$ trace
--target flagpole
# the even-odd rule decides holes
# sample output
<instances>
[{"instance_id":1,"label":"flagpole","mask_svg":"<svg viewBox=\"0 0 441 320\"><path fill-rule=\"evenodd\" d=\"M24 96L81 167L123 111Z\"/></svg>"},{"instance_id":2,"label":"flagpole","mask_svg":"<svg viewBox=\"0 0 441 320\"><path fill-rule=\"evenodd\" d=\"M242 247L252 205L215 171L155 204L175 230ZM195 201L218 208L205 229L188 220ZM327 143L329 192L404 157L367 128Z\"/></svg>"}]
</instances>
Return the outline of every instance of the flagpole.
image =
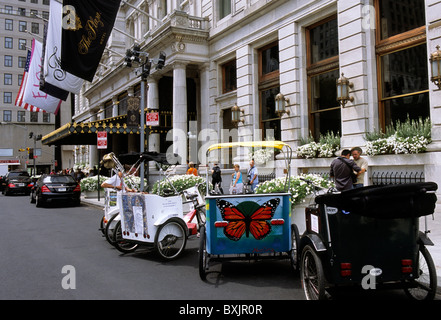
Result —
<instances>
[{"instance_id":1,"label":"flagpole","mask_svg":"<svg viewBox=\"0 0 441 320\"><path fill-rule=\"evenodd\" d=\"M162 23L162 21L161 20L156 18L144 11L127 2L123 0L121 2L127 5L140 12L144 14L150 18L160 23Z\"/></svg>"}]
</instances>

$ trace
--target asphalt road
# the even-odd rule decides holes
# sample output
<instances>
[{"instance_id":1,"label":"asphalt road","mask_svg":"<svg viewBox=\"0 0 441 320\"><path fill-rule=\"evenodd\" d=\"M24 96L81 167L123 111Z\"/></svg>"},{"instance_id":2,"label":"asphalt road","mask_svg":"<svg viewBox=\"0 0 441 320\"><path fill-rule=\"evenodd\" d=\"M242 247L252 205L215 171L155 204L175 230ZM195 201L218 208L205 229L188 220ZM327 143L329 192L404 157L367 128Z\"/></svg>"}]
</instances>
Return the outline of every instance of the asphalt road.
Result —
<instances>
[{"instance_id":1,"label":"asphalt road","mask_svg":"<svg viewBox=\"0 0 441 320\"><path fill-rule=\"evenodd\" d=\"M198 239L188 240L184 255L171 262L163 262L152 251L140 250L131 254L122 254L109 244L98 230L102 210L84 204L80 207L55 207L37 208L29 202L26 196L8 196L0 195L0 233L1 237L0 254L0 299L149 299L172 300L176 299L193 300L253 299L304 299L298 276L293 275L288 261L257 263L226 263L222 265L222 274L215 272L208 276L208 282L201 281L198 272ZM64 289L62 284L66 287L75 285L75 288Z\"/></svg>"},{"instance_id":2,"label":"asphalt road","mask_svg":"<svg viewBox=\"0 0 441 320\"><path fill-rule=\"evenodd\" d=\"M200 280L198 272L198 238L189 240L184 254L173 262L163 262L152 251L140 250L130 254L122 254L109 244L98 230L99 220L103 214L101 209L83 204L79 207L58 207L36 208L26 196L0 196L0 300L123 300L127 299L160 300L183 300L178 304L186 307L186 303L197 303L196 300L231 301L305 300L299 277L293 273L289 261L243 262L226 262L213 268L206 283ZM357 300L400 300L407 299L403 292L400 290L383 292L352 292L343 298Z\"/></svg>"}]
</instances>

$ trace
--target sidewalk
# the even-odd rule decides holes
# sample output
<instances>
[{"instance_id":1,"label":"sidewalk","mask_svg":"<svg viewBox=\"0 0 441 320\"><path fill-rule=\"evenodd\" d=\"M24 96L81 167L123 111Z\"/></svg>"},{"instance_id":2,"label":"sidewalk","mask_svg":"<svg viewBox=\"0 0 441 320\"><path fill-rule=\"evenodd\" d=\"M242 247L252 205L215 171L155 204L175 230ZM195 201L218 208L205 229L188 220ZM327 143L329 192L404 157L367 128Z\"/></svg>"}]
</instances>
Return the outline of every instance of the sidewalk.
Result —
<instances>
[{"instance_id":1,"label":"sidewalk","mask_svg":"<svg viewBox=\"0 0 441 320\"><path fill-rule=\"evenodd\" d=\"M427 228L431 232L427 235L434 244L434 246L427 246L432 258L435 265L438 279L438 293L441 294L441 203L438 203L436 207L434 215L427 216ZM81 201L86 204L91 205L98 207L104 207L104 195L99 200L94 198L86 199L82 197ZM425 230L425 220L423 216L420 220L420 230L423 231Z\"/></svg>"}]
</instances>

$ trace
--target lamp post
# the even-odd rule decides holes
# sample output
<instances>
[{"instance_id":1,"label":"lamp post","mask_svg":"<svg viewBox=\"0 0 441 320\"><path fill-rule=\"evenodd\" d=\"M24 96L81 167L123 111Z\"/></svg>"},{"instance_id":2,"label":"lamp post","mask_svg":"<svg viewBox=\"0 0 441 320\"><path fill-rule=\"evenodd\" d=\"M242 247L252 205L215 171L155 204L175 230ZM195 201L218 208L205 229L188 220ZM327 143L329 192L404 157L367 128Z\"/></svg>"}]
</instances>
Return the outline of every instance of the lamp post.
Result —
<instances>
[{"instance_id":1,"label":"lamp post","mask_svg":"<svg viewBox=\"0 0 441 320\"><path fill-rule=\"evenodd\" d=\"M165 64L166 57L165 53L161 51L159 57L156 61L149 59L149 55L147 52L143 52L138 44L134 44L133 49L128 49L126 53L124 65L127 67L132 67L134 62L139 66L135 71L136 75L141 77L141 85L140 122L140 153L143 153L145 150L145 107L146 101L145 96L148 91L147 78L149 76L152 63L156 63L156 70L159 70L163 68ZM144 191L145 163L140 168L140 187L141 191Z\"/></svg>"}]
</instances>

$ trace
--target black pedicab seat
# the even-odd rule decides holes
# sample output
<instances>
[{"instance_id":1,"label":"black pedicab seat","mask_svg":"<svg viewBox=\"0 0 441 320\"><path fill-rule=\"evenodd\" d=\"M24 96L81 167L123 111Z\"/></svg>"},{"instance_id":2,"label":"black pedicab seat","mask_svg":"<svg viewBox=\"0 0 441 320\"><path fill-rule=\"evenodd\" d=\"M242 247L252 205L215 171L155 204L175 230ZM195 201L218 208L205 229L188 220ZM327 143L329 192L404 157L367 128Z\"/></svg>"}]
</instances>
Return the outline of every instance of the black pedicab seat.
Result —
<instances>
[{"instance_id":1,"label":"black pedicab seat","mask_svg":"<svg viewBox=\"0 0 441 320\"><path fill-rule=\"evenodd\" d=\"M437 198L434 192L437 190L437 184L433 182L423 182L421 183L414 183L383 186L371 186L343 191L339 193L330 193L317 196L316 201L318 204L337 208L344 211L363 216L383 219L406 218L414 218L432 214L435 209Z\"/></svg>"}]
</instances>

